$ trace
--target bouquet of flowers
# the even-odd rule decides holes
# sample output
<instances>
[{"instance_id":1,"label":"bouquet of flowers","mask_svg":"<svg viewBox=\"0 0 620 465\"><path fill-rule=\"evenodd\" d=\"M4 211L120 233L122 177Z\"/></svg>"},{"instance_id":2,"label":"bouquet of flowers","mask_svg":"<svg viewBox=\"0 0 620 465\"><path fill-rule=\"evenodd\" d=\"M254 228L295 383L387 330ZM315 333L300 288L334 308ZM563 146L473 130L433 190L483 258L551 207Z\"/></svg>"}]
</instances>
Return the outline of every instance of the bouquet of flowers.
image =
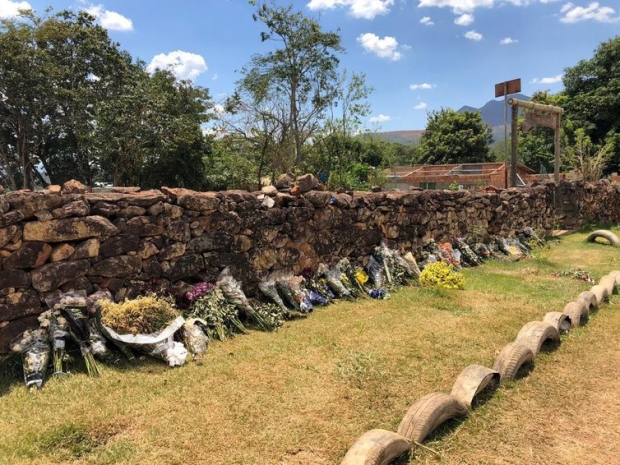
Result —
<instances>
[{"instance_id":1,"label":"bouquet of flowers","mask_svg":"<svg viewBox=\"0 0 620 465\"><path fill-rule=\"evenodd\" d=\"M292 319L292 315L286 307L283 308L273 303L261 302L257 302L254 306L255 311L273 328L276 329L282 326L284 321Z\"/></svg>"},{"instance_id":2,"label":"bouquet of flowers","mask_svg":"<svg viewBox=\"0 0 620 465\"><path fill-rule=\"evenodd\" d=\"M419 278L421 271L411 251L410 251L405 254L405 255L401 257L402 259L408 266L413 278Z\"/></svg>"},{"instance_id":3,"label":"bouquet of flowers","mask_svg":"<svg viewBox=\"0 0 620 465\"><path fill-rule=\"evenodd\" d=\"M39 329L25 331L17 341L12 342L10 346L11 350L21 354L24 377L25 383L27 388L35 389L41 389L45 379L50 359L50 345L48 341L49 333L45 328L37 328Z\"/></svg>"},{"instance_id":4,"label":"bouquet of flowers","mask_svg":"<svg viewBox=\"0 0 620 465\"><path fill-rule=\"evenodd\" d=\"M368 274L374 285L374 288L377 289L382 288L384 283L384 270L383 263L378 260L374 255L370 255L367 267Z\"/></svg>"},{"instance_id":5,"label":"bouquet of flowers","mask_svg":"<svg viewBox=\"0 0 620 465\"><path fill-rule=\"evenodd\" d=\"M47 328L52 349L53 375L56 377L66 374L64 366L68 359L66 351L66 342L69 336L69 328L67 320L61 315L59 310L48 310L40 314L38 318L40 324L40 328Z\"/></svg>"},{"instance_id":6,"label":"bouquet of flowers","mask_svg":"<svg viewBox=\"0 0 620 465\"><path fill-rule=\"evenodd\" d=\"M101 325L107 336L113 340L135 348L150 355L163 359L171 366L182 365L188 353L182 343L173 341L172 337L176 331L182 327L185 321L178 310L167 300L154 295L146 295L118 304L102 299L97 302L98 309L101 313Z\"/></svg>"},{"instance_id":7,"label":"bouquet of flowers","mask_svg":"<svg viewBox=\"0 0 620 465\"><path fill-rule=\"evenodd\" d=\"M278 293L275 280L268 280L259 282L258 287L262 294L269 299L276 305L284 311L287 310L286 306Z\"/></svg>"},{"instance_id":8,"label":"bouquet of flowers","mask_svg":"<svg viewBox=\"0 0 620 465\"><path fill-rule=\"evenodd\" d=\"M222 289L216 288L209 292L198 297L186 311L185 311L187 318L195 318L204 321L207 334L210 338L224 340L232 336L236 333L247 333L246 329L239 319L239 311L237 307L223 296Z\"/></svg>"},{"instance_id":9,"label":"bouquet of flowers","mask_svg":"<svg viewBox=\"0 0 620 465\"><path fill-rule=\"evenodd\" d=\"M344 285L341 280L341 276L342 274L338 266L331 268L327 268L324 264L320 264L318 272L319 276L323 276L326 282L329 287L338 297L351 299L352 297L351 293Z\"/></svg>"},{"instance_id":10,"label":"bouquet of flowers","mask_svg":"<svg viewBox=\"0 0 620 465\"><path fill-rule=\"evenodd\" d=\"M340 279L343 284L351 294L355 297L360 297L366 295L365 289L358 279L357 272L351 264L348 258L344 258L340 260L337 266L341 270L341 275Z\"/></svg>"},{"instance_id":11,"label":"bouquet of flowers","mask_svg":"<svg viewBox=\"0 0 620 465\"><path fill-rule=\"evenodd\" d=\"M182 328L181 334L189 353L194 361L199 364L203 364L203 359L208 349L209 339L205 333L207 325L206 321L198 318L192 318L187 320L186 320Z\"/></svg>"},{"instance_id":12,"label":"bouquet of flowers","mask_svg":"<svg viewBox=\"0 0 620 465\"><path fill-rule=\"evenodd\" d=\"M276 281L277 288L282 294L288 303L296 310L302 313L308 313L313 311L313 306L311 301L305 290L301 287L304 280L303 276L289 277L291 276L281 278Z\"/></svg>"},{"instance_id":13,"label":"bouquet of flowers","mask_svg":"<svg viewBox=\"0 0 620 465\"><path fill-rule=\"evenodd\" d=\"M461 252L461 256L463 265L472 266L477 266L481 265L482 261L463 239L459 238L455 238L453 246Z\"/></svg>"},{"instance_id":14,"label":"bouquet of flowers","mask_svg":"<svg viewBox=\"0 0 620 465\"><path fill-rule=\"evenodd\" d=\"M250 318L257 327L262 330L269 331L276 329L271 326L253 309L243 291L240 282L238 281L231 275L229 267L225 267L219 276L216 285L222 292L225 298L239 309L246 317Z\"/></svg>"}]
</instances>

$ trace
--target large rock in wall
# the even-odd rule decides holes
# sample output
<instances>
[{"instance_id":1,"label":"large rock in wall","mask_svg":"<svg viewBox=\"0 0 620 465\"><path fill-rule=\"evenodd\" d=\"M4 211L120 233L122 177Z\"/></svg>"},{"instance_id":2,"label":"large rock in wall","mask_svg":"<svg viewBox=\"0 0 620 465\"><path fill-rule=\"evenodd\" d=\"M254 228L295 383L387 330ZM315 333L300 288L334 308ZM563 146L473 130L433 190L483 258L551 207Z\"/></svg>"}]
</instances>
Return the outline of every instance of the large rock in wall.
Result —
<instances>
[{"instance_id":1,"label":"large rock in wall","mask_svg":"<svg viewBox=\"0 0 620 465\"><path fill-rule=\"evenodd\" d=\"M79 190L55 188L41 192L18 191L0 195L0 353L5 351L11 335L23 330L44 307L44 300L50 293L75 289L94 290L107 287L119 298L135 295L142 283L157 279L179 287L201 280L214 280L224 266L230 266L234 276L242 280L249 295L255 292L257 283L274 271L287 270L295 273L346 257L364 264L373 248L382 240L388 240L391 246L417 253L429 239L446 240L456 237L497 235L510 236L527 226L549 230L559 227L573 227L586 223L617 223L620 219L620 189L610 184L552 183L547 182L534 187L486 193L432 191L335 193L311 190L297 196L273 190L267 194L236 191L199 193L183 189L166 188L141 192L121 189L117 192L88 194Z\"/></svg>"}]
</instances>

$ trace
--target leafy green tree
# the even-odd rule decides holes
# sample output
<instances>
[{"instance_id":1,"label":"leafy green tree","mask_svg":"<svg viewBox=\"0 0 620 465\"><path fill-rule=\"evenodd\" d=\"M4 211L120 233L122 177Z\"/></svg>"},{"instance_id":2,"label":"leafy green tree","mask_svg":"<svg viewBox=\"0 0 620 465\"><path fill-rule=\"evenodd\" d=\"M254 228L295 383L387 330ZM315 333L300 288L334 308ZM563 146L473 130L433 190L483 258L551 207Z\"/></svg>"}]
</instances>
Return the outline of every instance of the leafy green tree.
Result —
<instances>
[{"instance_id":1,"label":"leafy green tree","mask_svg":"<svg viewBox=\"0 0 620 465\"><path fill-rule=\"evenodd\" d=\"M492 143L492 132L490 127L484 123L479 113L475 112L466 112L460 113L451 109L443 109L429 113L426 129L421 138L418 149L419 163L432 164L476 163L487 162L494 160L488 146Z\"/></svg>"},{"instance_id":2,"label":"leafy green tree","mask_svg":"<svg viewBox=\"0 0 620 465\"><path fill-rule=\"evenodd\" d=\"M288 160L289 168L300 166L305 157L304 144L322 129L322 121L329 106L336 97L337 72L339 61L336 54L342 51L341 38L337 33L322 31L318 22L305 16L300 12L293 11L293 6L277 6L273 1L258 4L254 19L263 23L267 30L261 33L262 42L271 41L277 44L275 49L267 53L254 55L248 65L242 69L242 78L238 86L252 96L253 102L258 105L275 96L283 96L287 104L283 120L281 134L286 135L283 145L292 150Z\"/></svg>"},{"instance_id":3,"label":"leafy green tree","mask_svg":"<svg viewBox=\"0 0 620 465\"><path fill-rule=\"evenodd\" d=\"M586 135L591 138L592 143L602 145L615 140L614 156L610 168L616 170L620 160L620 97L620 35L603 43L596 49L592 58L580 61L576 66L565 69L563 80L562 105L566 111L566 117L572 121L574 127L584 129Z\"/></svg>"},{"instance_id":4,"label":"leafy green tree","mask_svg":"<svg viewBox=\"0 0 620 465\"><path fill-rule=\"evenodd\" d=\"M45 98L53 92L51 81L47 76L52 63L41 49L35 35L37 26L41 21L30 13L25 15L29 21L0 20L0 95L3 101L0 110L1 139L0 150L5 166L6 175L12 177L11 187L15 188L18 186L32 189L34 185L35 157L43 142L44 123L50 111L50 102Z\"/></svg>"},{"instance_id":5,"label":"leafy green tree","mask_svg":"<svg viewBox=\"0 0 620 465\"><path fill-rule=\"evenodd\" d=\"M63 11L42 18L28 10L18 19L0 21L0 93L4 96L0 114L0 154L15 185L18 177L24 187L32 188L36 179L45 184L37 165L42 166L53 183L61 183L72 177L91 183L97 172L98 165L93 153L91 135L94 125L94 113L97 101L113 97L121 86L123 70L132 59L118 48L118 44L111 42L105 29L95 24L92 16L84 12Z\"/></svg>"},{"instance_id":6,"label":"leafy green tree","mask_svg":"<svg viewBox=\"0 0 620 465\"><path fill-rule=\"evenodd\" d=\"M585 129L580 128L575 131L575 144L566 147L563 155L565 164L569 167L574 168L578 176L586 182L593 182L598 180L602 177L603 173L613 154L613 144L609 142L602 146L592 143L590 137L586 135Z\"/></svg>"},{"instance_id":7,"label":"leafy green tree","mask_svg":"<svg viewBox=\"0 0 620 465\"><path fill-rule=\"evenodd\" d=\"M189 81L178 81L169 71L145 72L144 63L133 63L131 56L110 40L105 29L95 24L95 18L85 12L62 11L53 15L47 9L45 17L39 17L32 11L24 12L19 19L0 21L0 166L0 180L14 189L20 186L32 189L36 183L46 185L45 172L52 183L60 184L73 177L91 186L97 180L113 180L118 184L134 184L146 187L159 187L164 184L200 188L204 183L203 155L209 150L208 141L203 137L201 126L209 117L210 98L207 90L193 86Z\"/></svg>"},{"instance_id":8,"label":"leafy green tree","mask_svg":"<svg viewBox=\"0 0 620 465\"><path fill-rule=\"evenodd\" d=\"M237 135L228 135L211 142L212 151L205 158L206 171L205 180L207 189L212 190L242 189L250 191L257 189L256 174L258 170L255 162L253 142L244 137Z\"/></svg>"},{"instance_id":9,"label":"leafy green tree","mask_svg":"<svg viewBox=\"0 0 620 465\"><path fill-rule=\"evenodd\" d=\"M114 185L139 185L145 187L160 187L164 184L199 189L203 186L205 170L203 155L206 149L206 142L202 133L201 125L209 120L208 110L210 106L208 90L194 86L188 81L178 81L169 70L157 70L151 75L145 71L143 62L132 67L132 72L121 94L115 99L99 103L97 114L97 124L94 137L101 159L102 169L111 174Z\"/></svg>"}]
</instances>

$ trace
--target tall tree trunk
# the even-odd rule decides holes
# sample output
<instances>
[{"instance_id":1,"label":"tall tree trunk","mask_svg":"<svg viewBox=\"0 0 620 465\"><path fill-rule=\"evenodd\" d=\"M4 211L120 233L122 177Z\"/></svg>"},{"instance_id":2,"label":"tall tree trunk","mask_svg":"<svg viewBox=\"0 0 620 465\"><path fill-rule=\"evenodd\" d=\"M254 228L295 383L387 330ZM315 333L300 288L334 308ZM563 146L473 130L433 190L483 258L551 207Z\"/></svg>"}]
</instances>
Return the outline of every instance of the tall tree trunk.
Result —
<instances>
[{"instance_id":1,"label":"tall tree trunk","mask_svg":"<svg viewBox=\"0 0 620 465\"><path fill-rule=\"evenodd\" d=\"M20 158L23 179L22 188L27 189L34 190L34 182L32 172L33 167L30 159L30 155L28 151L26 139L26 130L25 126L19 118L18 122L17 141L17 150Z\"/></svg>"},{"instance_id":2,"label":"tall tree trunk","mask_svg":"<svg viewBox=\"0 0 620 465\"><path fill-rule=\"evenodd\" d=\"M6 152L0 148L0 156L4 164L4 169L6 172L6 176L3 176L3 178L8 185L12 190L17 190L17 184L14 171L11 166L8 156Z\"/></svg>"}]
</instances>

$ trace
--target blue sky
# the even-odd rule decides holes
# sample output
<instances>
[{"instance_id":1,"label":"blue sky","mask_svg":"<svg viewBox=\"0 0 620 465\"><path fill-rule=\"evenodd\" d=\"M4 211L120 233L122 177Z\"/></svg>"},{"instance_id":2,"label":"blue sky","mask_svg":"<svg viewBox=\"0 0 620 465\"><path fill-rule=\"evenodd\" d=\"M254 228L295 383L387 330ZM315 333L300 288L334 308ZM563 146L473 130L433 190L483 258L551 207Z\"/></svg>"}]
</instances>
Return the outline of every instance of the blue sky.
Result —
<instances>
[{"instance_id":1,"label":"blue sky","mask_svg":"<svg viewBox=\"0 0 620 465\"><path fill-rule=\"evenodd\" d=\"M555 93L562 89L561 78L564 68L574 66L579 60L589 58L599 44L620 34L620 0L420 0L278 0L278 4L293 4L299 10L319 20L324 30L339 30L346 52L341 58L341 66L358 73L365 73L368 84L375 88L370 100L373 112L365 121L367 127L388 130L424 129L428 111L448 107L457 109L464 105L481 106L494 96L494 83L517 78L522 79L524 93L548 89ZM134 56L153 66L165 67L174 63L177 74L209 89L215 101L221 101L233 91L241 68L248 63L252 54L265 52L270 45L260 43L261 24L252 20L253 9L246 0L106 0L102 3L79 0L0 0L0 17L11 17L18 7L30 7L40 12L49 5L56 11L63 9L87 9L97 16L100 23L109 30L110 36Z\"/></svg>"}]
</instances>

